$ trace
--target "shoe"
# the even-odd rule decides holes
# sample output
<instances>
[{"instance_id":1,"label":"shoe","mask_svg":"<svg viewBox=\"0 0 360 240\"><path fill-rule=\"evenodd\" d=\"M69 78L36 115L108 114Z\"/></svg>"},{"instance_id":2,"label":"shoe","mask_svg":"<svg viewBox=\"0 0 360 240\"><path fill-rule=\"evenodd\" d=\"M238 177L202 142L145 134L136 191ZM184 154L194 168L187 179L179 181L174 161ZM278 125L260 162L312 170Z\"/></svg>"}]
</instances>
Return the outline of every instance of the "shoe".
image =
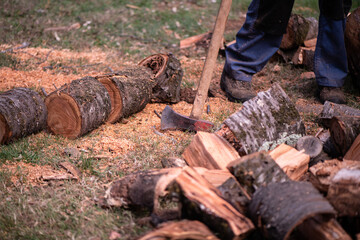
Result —
<instances>
[{"instance_id":1,"label":"shoe","mask_svg":"<svg viewBox=\"0 0 360 240\"><path fill-rule=\"evenodd\" d=\"M345 95L341 89L342 88L334 87L319 86L320 88L320 100L323 104L326 101L328 101L339 104L346 104L346 99Z\"/></svg>"},{"instance_id":2,"label":"shoe","mask_svg":"<svg viewBox=\"0 0 360 240\"><path fill-rule=\"evenodd\" d=\"M242 103L256 96L256 93L252 90L250 81L248 82L236 80L228 76L224 70L222 73L220 84L221 89L225 92L228 99L233 102L242 102Z\"/></svg>"}]
</instances>

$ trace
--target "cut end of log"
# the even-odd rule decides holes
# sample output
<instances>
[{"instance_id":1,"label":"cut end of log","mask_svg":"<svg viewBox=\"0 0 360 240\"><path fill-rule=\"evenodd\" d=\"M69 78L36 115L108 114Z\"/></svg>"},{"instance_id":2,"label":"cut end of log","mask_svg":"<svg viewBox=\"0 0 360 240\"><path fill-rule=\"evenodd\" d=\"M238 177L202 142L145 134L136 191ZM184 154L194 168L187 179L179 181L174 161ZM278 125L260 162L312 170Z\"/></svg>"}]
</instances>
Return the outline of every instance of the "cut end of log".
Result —
<instances>
[{"instance_id":1,"label":"cut end of log","mask_svg":"<svg viewBox=\"0 0 360 240\"><path fill-rule=\"evenodd\" d=\"M167 65L168 60L168 56L164 54L154 54L156 55L152 55L142 60L139 64L139 65L147 67L151 69L153 74L155 75L155 78L157 78L165 69Z\"/></svg>"},{"instance_id":2,"label":"cut end of log","mask_svg":"<svg viewBox=\"0 0 360 240\"><path fill-rule=\"evenodd\" d=\"M71 97L65 94L54 92L46 98L45 103L47 107L48 111L48 115L47 124L51 132L57 135L61 135L72 139L76 138L80 134L81 128L81 114L78 106L75 100Z\"/></svg>"}]
</instances>

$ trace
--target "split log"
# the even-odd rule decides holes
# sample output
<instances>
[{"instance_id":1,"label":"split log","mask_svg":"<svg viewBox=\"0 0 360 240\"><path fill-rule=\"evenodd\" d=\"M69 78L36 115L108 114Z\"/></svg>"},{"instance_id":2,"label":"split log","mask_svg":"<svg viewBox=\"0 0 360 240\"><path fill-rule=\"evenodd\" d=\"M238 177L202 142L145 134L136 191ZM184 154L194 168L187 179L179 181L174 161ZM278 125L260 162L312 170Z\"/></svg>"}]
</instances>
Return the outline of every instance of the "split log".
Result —
<instances>
[{"instance_id":1,"label":"split log","mask_svg":"<svg viewBox=\"0 0 360 240\"><path fill-rule=\"evenodd\" d=\"M111 101L111 111L107 120L107 122L111 123L115 123L122 119L130 116L135 113L139 112L145 108L150 101L151 95L151 89L152 73L148 68L141 66L131 67L119 71L113 74L99 76L94 77L103 84L109 93Z\"/></svg>"},{"instance_id":2,"label":"split log","mask_svg":"<svg viewBox=\"0 0 360 240\"><path fill-rule=\"evenodd\" d=\"M183 73L180 62L174 55L170 54L156 54L148 57L139 62L138 66L139 65L147 67L151 69L154 75L154 79L152 82L152 95L151 100L152 102L171 103L176 103L180 101L180 90Z\"/></svg>"},{"instance_id":3,"label":"split log","mask_svg":"<svg viewBox=\"0 0 360 240\"><path fill-rule=\"evenodd\" d=\"M188 165L194 167L204 167L210 169L225 169L228 164L234 160L240 157L235 149L224 139L216 134L212 133L202 132L198 132L194 137L192 141L188 147L184 151L183 156Z\"/></svg>"},{"instance_id":4,"label":"split log","mask_svg":"<svg viewBox=\"0 0 360 240\"><path fill-rule=\"evenodd\" d=\"M307 69L311 71L315 70L314 69L314 61L315 51L315 47L299 47L295 54L293 55L292 60L293 64L295 65L299 65L303 66Z\"/></svg>"},{"instance_id":5,"label":"split log","mask_svg":"<svg viewBox=\"0 0 360 240\"><path fill-rule=\"evenodd\" d=\"M244 103L242 108L223 122L233 133L237 140L237 146L234 146L238 151L241 156L247 154L263 150L270 150L283 143L290 145L294 145L300 137L305 136L305 128L299 113L296 108L295 105L282 89L278 83L276 83L267 91L258 93L256 97ZM222 130L217 133L221 135ZM227 140L226 136L222 136ZM239 150L239 145L241 146Z\"/></svg>"},{"instance_id":6,"label":"split log","mask_svg":"<svg viewBox=\"0 0 360 240\"><path fill-rule=\"evenodd\" d=\"M309 23L305 18L300 15L294 14L292 14L290 18L286 29L286 33L283 36L282 43L281 41L280 49L287 50L299 47L301 45L302 45L308 33L310 24Z\"/></svg>"},{"instance_id":7,"label":"split log","mask_svg":"<svg viewBox=\"0 0 360 240\"><path fill-rule=\"evenodd\" d=\"M347 19L346 27L345 32L345 42L347 54L349 69L349 71L352 76L355 87L356 85L360 90L360 64L359 66L360 58L360 54L359 56L360 48L360 37L359 39L360 33L360 7L357 8L357 9L353 11Z\"/></svg>"},{"instance_id":8,"label":"split log","mask_svg":"<svg viewBox=\"0 0 360 240\"><path fill-rule=\"evenodd\" d=\"M138 239L141 240L166 240L170 239L177 240L184 240L188 239L195 240L219 240L205 225L198 221L183 220L179 222L173 222L165 223L159 226L159 228Z\"/></svg>"},{"instance_id":9,"label":"split log","mask_svg":"<svg viewBox=\"0 0 360 240\"><path fill-rule=\"evenodd\" d=\"M209 227L213 231L218 234L220 239L244 239L254 228L252 222L238 211L221 197L221 193L204 178L193 169L190 167L186 167L181 174L177 177L175 182L171 187L172 192L178 193L181 204L181 214L183 218L201 221Z\"/></svg>"},{"instance_id":10,"label":"split log","mask_svg":"<svg viewBox=\"0 0 360 240\"><path fill-rule=\"evenodd\" d=\"M5 144L17 139L36 133L42 130L46 127L47 110L43 100L37 92L27 88L15 88L0 94L0 144Z\"/></svg>"},{"instance_id":11,"label":"split log","mask_svg":"<svg viewBox=\"0 0 360 240\"><path fill-rule=\"evenodd\" d=\"M313 39L305 40L304 42L304 46L309 48L312 47L316 47L317 42L317 38L311 38Z\"/></svg>"},{"instance_id":12,"label":"split log","mask_svg":"<svg viewBox=\"0 0 360 240\"><path fill-rule=\"evenodd\" d=\"M299 151L303 151L303 153L308 155L311 157L309 158L314 158L318 156L322 151L323 149L323 145L320 139L317 138L313 136L305 136L301 138L300 138L296 144L296 149Z\"/></svg>"},{"instance_id":13,"label":"split log","mask_svg":"<svg viewBox=\"0 0 360 240\"><path fill-rule=\"evenodd\" d=\"M360 169L348 169L344 168L339 170L336 174L332 179L328 191L327 198L334 207L340 217L345 216L353 217L360 216Z\"/></svg>"},{"instance_id":14,"label":"split log","mask_svg":"<svg viewBox=\"0 0 360 240\"><path fill-rule=\"evenodd\" d=\"M345 153L344 160L349 160L360 161L360 134L359 134L346 154Z\"/></svg>"},{"instance_id":15,"label":"split log","mask_svg":"<svg viewBox=\"0 0 360 240\"><path fill-rule=\"evenodd\" d=\"M275 183L270 183L265 187L259 188L255 193L249 205L249 210L251 218L257 227L260 227L265 237L272 239L290 239L293 230L307 219L318 215L327 217L328 219L334 217L336 212L327 200L308 182L301 182L287 181L289 182Z\"/></svg>"},{"instance_id":16,"label":"split log","mask_svg":"<svg viewBox=\"0 0 360 240\"><path fill-rule=\"evenodd\" d=\"M324 104L323 109L319 116L320 121L324 127L329 128L330 126L330 121L333 117L344 116L360 116L360 110L355 108L350 107L346 105L333 103L328 101L327 100Z\"/></svg>"},{"instance_id":17,"label":"split log","mask_svg":"<svg viewBox=\"0 0 360 240\"><path fill-rule=\"evenodd\" d=\"M62 87L48 95L45 100L48 111L48 115L47 124L49 129L52 133L73 139L82 136L100 126L108 118L111 108L111 102L109 94L105 87L93 77L86 77L81 79L75 80L68 84L63 85Z\"/></svg>"},{"instance_id":18,"label":"split log","mask_svg":"<svg viewBox=\"0 0 360 240\"><path fill-rule=\"evenodd\" d=\"M310 160L310 156L302 152L298 151L294 148L285 144L282 144L270 152L270 155L279 166L287 175L291 180L300 180L307 171L308 169L308 165Z\"/></svg>"},{"instance_id":19,"label":"split log","mask_svg":"<svg viewBox=\"0 0 360 240\"><path fill-rule=\"evenodd\" d=\"M227 166L229 170L235 177L240 184L250 196L255 192L255 190L262 186L265 186L270 183L275 182L282 182L289 181L289 178L279 166L271 157L267 152L261 151L263 152L258 152L244 156L240 159L234 161Z\"/></svg>"},{"instance_id":20,"label":"split log","mask_svg":"<svg viewBox=\"0 0 360 240\"><path fill-rule=\"evenodd\" d=\"M333 117L330 122L330 131L331 137L337 150L344 156L352 145L356 138L360 133L360 116L340 116L338 117Z\"/></svg>"}]
</instances>

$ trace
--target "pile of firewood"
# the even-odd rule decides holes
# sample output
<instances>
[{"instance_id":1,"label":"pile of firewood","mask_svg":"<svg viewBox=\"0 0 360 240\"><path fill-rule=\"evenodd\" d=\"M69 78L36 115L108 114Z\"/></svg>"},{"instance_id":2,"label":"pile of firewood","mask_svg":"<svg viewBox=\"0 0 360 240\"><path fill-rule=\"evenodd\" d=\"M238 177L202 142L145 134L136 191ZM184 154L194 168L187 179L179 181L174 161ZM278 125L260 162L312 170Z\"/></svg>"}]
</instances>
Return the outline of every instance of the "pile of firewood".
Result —
<instances>
[{"instance_id":1,"label":"pile of firewood","mask_svg":"<svg viewBox=\"0 0 360 240\"><path fill-rule=\"evenodd\" d=\"M337 239L360 239L360 111L347 106L326 102L319 118L325 130L315 136L305 136L304 125L295 106L279 85L275 84L270 90L260 93L254 98L244 103L242 108L225 120L221 129L214 133L198 132L183 153L182 158L170 159L172 167L136 172L113 182L99 202L102 207L120 207L134 209L145 208L150 210L151 214L149 220L156 228L139 239L145 240L154 239Z\"/></svg>"}]
</instances>

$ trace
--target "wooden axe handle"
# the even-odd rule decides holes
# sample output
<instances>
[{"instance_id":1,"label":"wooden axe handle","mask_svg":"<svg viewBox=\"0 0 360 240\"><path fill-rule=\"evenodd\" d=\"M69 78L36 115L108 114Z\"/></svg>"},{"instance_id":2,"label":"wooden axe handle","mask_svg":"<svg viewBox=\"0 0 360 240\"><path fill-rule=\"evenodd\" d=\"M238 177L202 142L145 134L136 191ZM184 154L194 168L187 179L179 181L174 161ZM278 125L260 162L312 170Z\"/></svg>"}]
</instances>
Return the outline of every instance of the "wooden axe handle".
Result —
<instances>
[{"instance_id":1,"label":"wooden axe handle","mask_svg":"<svg viewBox=\"0 0 360 240\"><path fill-rule=\"evenodd\" d=\"M227 19L231 8L232 0L222 0L218 13L209 47L206 58L196 95L190 117L196 119L200 119L202 114L203 109L206 99L208 95L208 91L212 77L214 68L216 63L216 61L223 37L224 32Z\"/></svg>"}]
</instances>

